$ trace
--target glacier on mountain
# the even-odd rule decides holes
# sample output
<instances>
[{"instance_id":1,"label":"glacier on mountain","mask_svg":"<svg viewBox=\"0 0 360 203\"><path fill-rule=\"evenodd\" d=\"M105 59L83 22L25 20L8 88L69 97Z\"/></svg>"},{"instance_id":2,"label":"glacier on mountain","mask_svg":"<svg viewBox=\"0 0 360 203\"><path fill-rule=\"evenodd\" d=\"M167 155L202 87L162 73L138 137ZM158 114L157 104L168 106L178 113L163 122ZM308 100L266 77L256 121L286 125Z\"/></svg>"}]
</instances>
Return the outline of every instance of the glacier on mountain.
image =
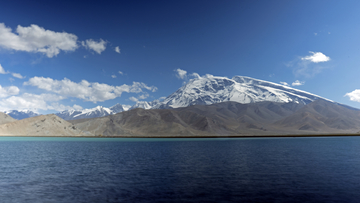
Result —
<instances>
[{"instance_id":1,"label":"glacier on mountain","mask_svg":"<svg viewBox=\"0 0 360 203\"><path fill-rule=\"evenodd\" d=\"M166 98L160 103L151 108L155 109L176 108L189 106L192 105L206 105L228 101L232 101L242 103L252 103L264 101L268 101L284 103L291 102L306 104L318 99L325 99L321 97L304 91L295 89L287 86L265 81L243 76L235 76L231 79L225 77L221 77L209 75L192 79L188 83Z\"/></svg>"}]
</instances>

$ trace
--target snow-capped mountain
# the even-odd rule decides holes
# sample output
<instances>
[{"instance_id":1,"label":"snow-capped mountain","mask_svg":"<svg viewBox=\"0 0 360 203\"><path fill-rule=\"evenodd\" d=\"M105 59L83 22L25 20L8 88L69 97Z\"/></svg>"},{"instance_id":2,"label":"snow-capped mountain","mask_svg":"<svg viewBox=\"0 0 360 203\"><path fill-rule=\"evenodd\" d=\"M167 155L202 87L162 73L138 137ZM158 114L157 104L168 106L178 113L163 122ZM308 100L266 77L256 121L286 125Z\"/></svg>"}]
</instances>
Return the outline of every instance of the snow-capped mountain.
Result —
<instances>
[{"instance_id":1,"label":"snow-capped mountain","mask_svg":"<svg viewBox=\"0 0 360 203\"><path fill-rule=\"evenodd\" d=\"M41 114L39 114L29 110L8 110L10 111L5 111L4 113L10 116L15 119L19 120L27 118L37 116Z\"/></svg>"},{"instance_id":2,"label":"snow-capped mountain","mask_svg":"<svg viewBox=\"0 0 360 203\"><path fill-rule=\"evenodd\" d=\"M63 111L62 111L58 113L56 113L56 115L65 120L72 120L76 118L73 118L77 115L81 114L83 112L80 110L65 110Z\"/></svg>"},{"instance_id":3,"label":"snow-capped mountain","mask_svg":"<svg viewBox=\"0 0 360 203\"><path fill-rule=\"evenodd\" d=\"M324 99L319 96L300 90L274 83L243 76L236 76L231 79L224 77L220 77L208 75L206 76L192 79L185 85L169 96L162 102L153 107L153 109L176 108L194 105L206 105L228 101L233 101L241 103L251 103L264 101L268 101L284 103L291 102L307 104L318 99Z\"/></svg>"},{"instance_id":4,"label":"snow-capped mountain","mask_svg":"<svg viewBox=\"0 0 360 203\"><path fill-rule=\"evenodd\" d=\"M67 110L57 113L56 115L65 120L70 120L87 118L91 118L107 116L107 115L114 114L124 111L127 108L125 107L124 109L124 106L120 104L117 104L109 108L98 106L94 108L89 109L77 110Z\"/></svg>"},{"instance_id":5,"label":"snow-capped mountain","mask_svg":"<svg viewBox=\"0 0 360 203\"><path fill-rule=\"evenodd\" d=\"M129 110L137 108L147 109L151 109L162 102L158 101L160 100L155 100L150 102L144 101L139 101L129 109Z\"/></svg>"},{"instance_id":6,"label":"snow-capped mountain","mask_svg":"<svg viewBox=\"0 0 360 203\"><path fill-rule=\"evenodd\" d=\"M87 118L101 117L137 108L150 109L161 109L185 107L193 105L208 105L228 101L232 101L242 103L252 103L266 101L285 103L292 102L306 104L318 99L326 99L310 93L283 85L243 76L234 76L231 80L230 78L207 75L206 76L192 79L185 85L169 96L162 101L156 100L150 102L144 101L139 101L130 108L128 106L117 104L109 108L98 106L91 109L86 109L79 111L64 111L57 114L61 118L68 120Z\"/></svg>"},{"instance_id":7,"label":"snow-capped mountain","mask_svg":"<svg viewBox=\"0 0 360 203\"><path fill-rule=\"evenodd\" d=\"M125 111L125 110L124 106L118 103L118 104L115 105L109 108L112 112L117 113L124 111Z\"/></svg>"},{"instance_id":8,"label":"snow-capped mountain","mask_svg":"<svg viewBox=\"0 0 360 203\"><path fill-rule=\"evenodd\" d=\"M98 117L108 116L107 115L113 114L113 111L108 108L100 106L97 106L97 107L89 109L86 109L81 112L81 113L74 116L74 119L93 118Z\"/></svg>"}]
</instances>

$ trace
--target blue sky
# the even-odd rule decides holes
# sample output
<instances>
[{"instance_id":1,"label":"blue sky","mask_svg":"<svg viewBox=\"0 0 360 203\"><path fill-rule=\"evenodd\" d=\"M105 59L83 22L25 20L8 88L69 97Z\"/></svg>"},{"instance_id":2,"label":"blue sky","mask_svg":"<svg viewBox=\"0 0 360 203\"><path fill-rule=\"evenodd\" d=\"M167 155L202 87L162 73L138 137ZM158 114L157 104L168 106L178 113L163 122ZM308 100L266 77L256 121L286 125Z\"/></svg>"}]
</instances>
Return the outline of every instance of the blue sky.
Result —
<instances>
[{"instance_id":1,"label":"blue sky","mask_svg":"<svg viewBox=\"0 0 360 203\"><path fill-rule=\"evenodd\" d=\"M0 111L15 109L29 109L44 113L49 113L69 109L91 108L100 105L109 107L117 103L131 105L137 100L151 101L171 94L183 85L184 81L193 73L231 77L240 75L289 85L347 105L360 108L360 69L360 11L360 1L207 1L182 1L5 1L0 4ZM187 77L180 77L179 73L186 73Z\"/></svg>"}]
</instances>

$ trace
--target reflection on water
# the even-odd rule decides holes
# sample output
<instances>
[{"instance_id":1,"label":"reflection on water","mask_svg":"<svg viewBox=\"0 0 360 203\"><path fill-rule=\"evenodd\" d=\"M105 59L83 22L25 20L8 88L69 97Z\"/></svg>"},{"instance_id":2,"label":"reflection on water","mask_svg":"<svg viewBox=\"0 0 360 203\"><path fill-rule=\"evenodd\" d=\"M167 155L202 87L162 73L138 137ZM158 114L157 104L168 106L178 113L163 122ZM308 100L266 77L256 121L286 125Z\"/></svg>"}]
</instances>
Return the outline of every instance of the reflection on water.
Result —
<instances>
[{"instance_id":1,"label":"reflection on water","mask_svg":"<svg viewBox=\"0 0 360 203\"><path fill-rule=\"evenodd\" d=\"M240 139L130 139L113 138L107 139L83 138L0 138L0 202L209 202L231 202L235 201L254 202L358 202L360 196L360 137L332 137L330 138L274 138Z\"/></svg>"}]
</instances>

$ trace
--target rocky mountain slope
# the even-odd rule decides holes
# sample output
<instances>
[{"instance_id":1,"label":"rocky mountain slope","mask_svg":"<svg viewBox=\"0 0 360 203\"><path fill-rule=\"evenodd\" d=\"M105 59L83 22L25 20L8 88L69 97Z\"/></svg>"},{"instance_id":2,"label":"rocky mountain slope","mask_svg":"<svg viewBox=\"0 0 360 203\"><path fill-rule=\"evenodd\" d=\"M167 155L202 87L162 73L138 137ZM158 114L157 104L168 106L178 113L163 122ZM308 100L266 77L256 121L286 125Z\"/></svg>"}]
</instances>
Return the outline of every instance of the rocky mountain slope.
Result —
<instances>
[{"instance_id":1,"label":"rocky mountain slope","mask_svg":"<svg viewBox=\"0 0 360 203\"><path fill-rule=\"evenodd\" d=\"M0 112L0 125L11 122L12 122L17 120L8 115L2 112Z\"/></svg>"},{"instance_id":2,"label":"rocky mountain slope","mask_svg":"<svg viewBox=\"0 0 360 203\"><path fill-rule=\"evenodd\" d=\"M269 102L269 101L253 103L243 104L236 102L225 102L208 105L196 105L173 109L144 109L138 108L116 114L112 114L104 117L81 119L66 121L53 114L48 115L44 115L18 120L11 118L8 114L0 113L0 136L96 136L100 135L107 136L144 136L149 137L160 136L244 136L277 135L313 134L356 133L360 131L360 110L349 107L325 100L317 100L306 105L301 103L287 102L289 103Z\"/></svg>"},{"instance_id":3,"label":"rocky mountain slope","mask_svg":"<svg viewBox=\"0 0 360 203\"><path fill-rule=\"evenodd\" d=\"M204 136L249 135L283 135L325 133L355 133L359 131L360 127L360 117L359 110L350 109L332 102L322 100L318 100L306 105L299 103L293 103L263 102L244 104L233 102L226 102L209 105L196 105L187 107L172 109L152 109L148 110L140 109L135 109L117 114L99 118L76 120L70 121L78 128L98 135L111 136L193 136L191 135ZM349 119L345 119L346 115L352 115ZM317 123L321 123L323 125L317 128ZM311 125L312 127L305 126L307 124ZM308 117L312 119L308 121Z\"/></svg>"},{"instance_id":4,"label":"rocky mountain slope","mask_svg":"<svg viewBox=\"0 0 360 203\"><path fill-rule=\"evenodd\" d=\"M341 105L337 105L333 103L322 100L317 100L300 109L291 115L283 119L276 122L276 124L285 129L288 128L300 130L305 130L317 132L317 131L322 132L349 131L360 128L360 110L345 106Z\"/></svg>"},{"instance_id":5,"label":"rocky mountain slope","mask_svg":"<svg viewBox=\"0 0 360 203\"><path fill-rule=\"evenodd\" d=\"M43 115L24 119L20 120L17 120L0 125L0 135L3 136L92 136L93 134L79 130L75 126L53 114Z\"/></svg>"}]
</instances>

